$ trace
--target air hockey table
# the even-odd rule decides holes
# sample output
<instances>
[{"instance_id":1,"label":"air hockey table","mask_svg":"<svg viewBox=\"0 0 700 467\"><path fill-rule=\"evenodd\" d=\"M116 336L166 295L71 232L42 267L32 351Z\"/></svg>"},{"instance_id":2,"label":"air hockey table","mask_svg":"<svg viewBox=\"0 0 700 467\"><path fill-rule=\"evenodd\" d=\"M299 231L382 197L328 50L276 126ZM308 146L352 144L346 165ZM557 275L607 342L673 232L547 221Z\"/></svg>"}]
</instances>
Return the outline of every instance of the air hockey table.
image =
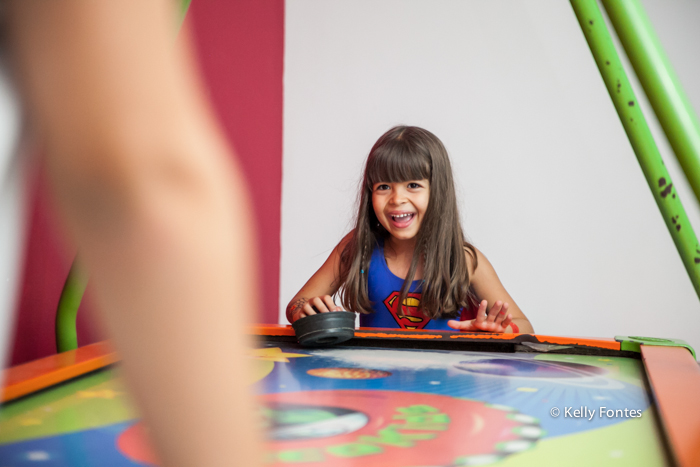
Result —
<instances>
[{"instance_id":1,"label":"air hockey table","mask_svg":"<svg viewBox=\"0 0 700 467\"><path fill-rule=\"evenodd\" d=\"M404 467L497 465L502 466L627 466L700 465L700 373L693 350L679 341L641 338L591 339L530 335L358 329L353 340L332 348L304 348L297 344L290 326L259 326L252 331L259 337L257 346L248 353L254 368L250 383L257 393L267 438L265 461L270 466L389 466ZM0 467L47 466L130 466L157 465L144 429L119 376L118 357L105 341L6 370L0 421Z\"/></svg>"}]
</instances>

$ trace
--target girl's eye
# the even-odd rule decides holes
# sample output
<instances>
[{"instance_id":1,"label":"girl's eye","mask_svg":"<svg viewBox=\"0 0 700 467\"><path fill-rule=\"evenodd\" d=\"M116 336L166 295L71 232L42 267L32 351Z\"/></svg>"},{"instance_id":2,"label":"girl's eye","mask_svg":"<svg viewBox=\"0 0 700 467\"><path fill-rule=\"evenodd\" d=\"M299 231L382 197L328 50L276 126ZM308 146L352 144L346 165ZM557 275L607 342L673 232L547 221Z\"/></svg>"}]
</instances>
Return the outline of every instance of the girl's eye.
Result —
<instances>
[{"instance_id":1,"label":"girl's eye","mask_svg":"<svg viewBox=\"0 0 700 467\"><path fill-rule=\"evenodd\" d=\"M412 182L408 184L408 188L413 189L421 188L421 185L417 183L413 182Z\"/></svg>"},{"instance_id":2,"label":"girl's eye","mask_svg":"<svg viewBox=\"0 0 700 467\"><path fill-rule=\"evenodd\" d=\"M381 191L388 190L389 188L389 186L385 184L379 184L375 189L375 191Z\"/></svg>"}]
</instances>

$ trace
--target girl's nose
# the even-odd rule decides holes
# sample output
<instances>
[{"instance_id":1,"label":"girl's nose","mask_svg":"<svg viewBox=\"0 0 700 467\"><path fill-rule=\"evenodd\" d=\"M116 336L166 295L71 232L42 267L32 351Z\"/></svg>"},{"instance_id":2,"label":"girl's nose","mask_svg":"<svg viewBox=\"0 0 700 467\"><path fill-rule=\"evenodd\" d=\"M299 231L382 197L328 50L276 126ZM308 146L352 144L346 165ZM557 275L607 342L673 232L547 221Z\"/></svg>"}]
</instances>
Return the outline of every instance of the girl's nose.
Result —
<instances>
[{"instance_id":1,"label":"girl's nose","mask_svg":"<svg viewBox=\"0 0 700 467\"><path fill-rule=\"evenodd\" d=\"M390 199L391 203L395 205L399 205L404 203L406 198L404 190L403 190L399 188L399 189L394 190Z\"/></svg>"}]
</instances>

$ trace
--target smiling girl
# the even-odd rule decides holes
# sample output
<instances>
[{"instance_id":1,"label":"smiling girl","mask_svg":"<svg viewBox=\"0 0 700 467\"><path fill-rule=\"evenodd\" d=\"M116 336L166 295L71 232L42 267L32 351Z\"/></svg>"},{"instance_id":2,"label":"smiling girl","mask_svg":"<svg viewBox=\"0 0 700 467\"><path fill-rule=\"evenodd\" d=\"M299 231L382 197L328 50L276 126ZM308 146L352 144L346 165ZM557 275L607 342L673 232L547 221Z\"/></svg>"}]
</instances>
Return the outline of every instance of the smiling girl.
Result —
<instances>
[{"instance_id":1,"label":"smiling girl","mask_svg":"<svg viewBox=\"0 0 700 467\"><path fill-rule=\"evenodd\" d=\"M344 309L361 313L360 324L366 327L388 327L410 329L453 329L465 331L506 332L534 332L531 324L504 288L491 264L482 253L466 241L460 224L451 166L447 152L439 139L428 131L418 127L400 126L391 129L379 138L370 152L366 164L355 228L336 247L327 260L294 297L287 308L287 317L290 322L318 312L341 311L332 298L338 292Z\"/></svg>"}]
</instances>

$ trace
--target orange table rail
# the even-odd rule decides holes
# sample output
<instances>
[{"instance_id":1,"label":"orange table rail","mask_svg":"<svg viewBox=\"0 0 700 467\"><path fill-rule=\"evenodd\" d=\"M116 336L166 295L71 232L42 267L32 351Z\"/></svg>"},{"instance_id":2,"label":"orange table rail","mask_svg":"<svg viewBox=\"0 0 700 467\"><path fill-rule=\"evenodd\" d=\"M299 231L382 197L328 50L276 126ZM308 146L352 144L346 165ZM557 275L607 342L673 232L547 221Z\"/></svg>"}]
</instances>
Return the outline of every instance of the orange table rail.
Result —
<instances>
[{"instance_id":1,"label":"orange table rail","mask_svg":"<svg viewBox=\"0 0 700 467\"><path fill-rule=\"evenodd\" d=\"M700 386L700 368L687 349L680 347L666 347L642 346L641 351L649 382L661 416L661 420L677 464L681 466L700 466L700 394L698 390Z\"/></svg>"},{"instance_id":2,"label":"orange table rail","mask_svg":"<svg viewBox=\"0 0 700 467\"><path fill-rule=\"evenodd\" d=\"M476 332L472 333L448 331L414 330L405 330L389 328L360 328L356 329L355 336L359 338L388 339L425 340L436 341L436 340L493 341L521 343L525 342L569 346L579 346L620 351L620 343L611 338L590 338L549 336L529 334L512 334L482 333ZM252 329L253 334L264 336L294 336L294 329L288 325L254 325Z\"/></svg>"},{"instance_id":3,"label":"orange table rail","mask_svg":"<svg viewBox=\"0 0 700 467\"><path fill-rule=\"evenodd\" d=\"M4 371L2 380L4 385L1 402L6 402L76 377L101 368L118 361L118 356L112 349L109 342L101 342L65 352L13 367Z\"/></svg>"}]
</instances>

